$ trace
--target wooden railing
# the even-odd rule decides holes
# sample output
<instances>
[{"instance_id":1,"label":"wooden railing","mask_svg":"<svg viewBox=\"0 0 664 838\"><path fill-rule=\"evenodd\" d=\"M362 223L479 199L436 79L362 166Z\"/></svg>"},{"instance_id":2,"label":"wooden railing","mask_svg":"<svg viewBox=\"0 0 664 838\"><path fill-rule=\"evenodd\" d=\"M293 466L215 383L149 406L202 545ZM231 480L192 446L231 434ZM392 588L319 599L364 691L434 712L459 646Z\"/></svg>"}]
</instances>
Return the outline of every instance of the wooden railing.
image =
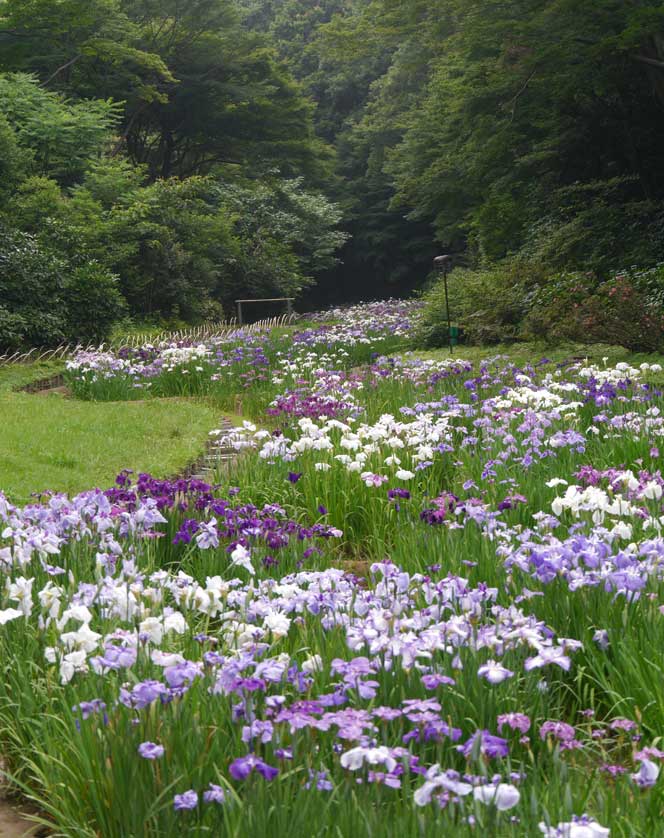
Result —
<instances>
[{"instance_id":1,"label":"wooden railing","mask_svg":"<svg viewBox=\"0 0 664 838\"><path fill-rule=\"evenodd\" d=\"M35 348L25 352L16 351L11 355L7 353L0 356L0 366L24 363L33 363L56 360L63 360L81 351L116 351L122 348L137 348L146 344L156 345L162 343L185 341L201 341L218 338L256 334L292 324L297 316L291 313L259 321L250 325L240 325L234 318L228 321L216 322L179 330L165 330L156 334L149 332L129 335L111 344L75 344L62 344L55 348L41 351Z\"/></svg>"}]
</instances>

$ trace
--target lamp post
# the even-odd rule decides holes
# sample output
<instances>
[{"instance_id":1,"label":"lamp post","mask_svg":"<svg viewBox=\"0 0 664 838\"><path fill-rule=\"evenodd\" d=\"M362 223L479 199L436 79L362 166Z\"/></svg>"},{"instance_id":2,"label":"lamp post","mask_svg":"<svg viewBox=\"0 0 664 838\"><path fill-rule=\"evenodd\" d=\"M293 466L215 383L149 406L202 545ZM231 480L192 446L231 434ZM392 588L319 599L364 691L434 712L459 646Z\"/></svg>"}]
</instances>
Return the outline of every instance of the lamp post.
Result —
<instances>
[{"instance_id":1,"label":"lamp post","mask_svg":"<svg viewBox=\"0 0 664 838\"><path fill-rule=\"evenodd\" d=\"M434 266L437 271L441 272L443 276L445 296L448 327L448 339L450 354L453 354L453 349L450 312L448 290L448 283L447 281L453 260L452 255L446 254L434 258Z\"/></svg>"}]
</instances>

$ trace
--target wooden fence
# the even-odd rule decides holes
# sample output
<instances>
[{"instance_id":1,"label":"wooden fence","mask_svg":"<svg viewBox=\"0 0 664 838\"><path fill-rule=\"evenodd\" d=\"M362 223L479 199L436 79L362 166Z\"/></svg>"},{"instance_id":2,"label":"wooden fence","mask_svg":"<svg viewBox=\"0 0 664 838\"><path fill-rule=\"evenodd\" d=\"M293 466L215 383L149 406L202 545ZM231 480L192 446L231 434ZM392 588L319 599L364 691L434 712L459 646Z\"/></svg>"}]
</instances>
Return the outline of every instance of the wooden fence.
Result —
<instances>
[{"instance_id":1,"label":"wooden fence","mask_svg":"<svg viewBox=\"0 0 664 838\"><path fill-rule=\"evenodd\" d=\"M53 349L43 350L34 348L26 352L0 355L0 367L11 364L32 363L55 360L63 360L81 351L117 351L123 348L137 348L146 344L155 344L183 341L202 341L215 338L227 338L237 334L238 336L255 334L292 324L297 316L293 314L286 314L259 321L250 325L239 326L235 318L228 321L213 322L181 330L129 335L114 343L97 345L63 344Z\"/></svg>"}]
</instances>

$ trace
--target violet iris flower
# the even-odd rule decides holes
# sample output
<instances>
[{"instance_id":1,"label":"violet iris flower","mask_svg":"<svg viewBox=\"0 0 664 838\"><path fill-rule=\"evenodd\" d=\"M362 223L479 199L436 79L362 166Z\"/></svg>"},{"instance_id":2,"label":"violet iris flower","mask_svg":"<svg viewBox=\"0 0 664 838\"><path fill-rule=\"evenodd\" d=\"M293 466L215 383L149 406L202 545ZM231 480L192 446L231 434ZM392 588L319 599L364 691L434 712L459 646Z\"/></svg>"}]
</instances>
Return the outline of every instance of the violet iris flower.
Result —
<instances>
[{"instance_id":1,"label":"violet iris flower","mask_svg":"<svg viewBox=\"0 0 664 838\"><path fill-rule=\"evenodd\" d=\"M475 743L479 740L479 753L490 758L505 758L509 753L509 746L507 740L492 734L486 730L478 730L462 745L456 746L458 751L466 757L470 757L476 745Z\"/></svg>"},{"instance_id":2,"label":"violet iris flower","mask_svg":"<svg viewBox=\"0 0 664 838\"><path fill-rule=\"evenodd\" d=\"M173 801L174 808L176 811L189 810L195 809L198 804L198 796L197 792L191 789L181 794L175 795Z\"/></svg>"},{"instance_id":3,"label":"violet iris flower","mask_svg":"<svg viewBox=\"0 0 664 838\"><path fill-rule=\"evenodd\" d=\"M221 786L210 783L208 790L203 792L203 799L205 803L216 803L221 804L225 802L226 795L224 790Z\"/></svg>"},{"instance_id":4,"label":"violet iris flower","mask_svg":"<svg viewBox=\"0 0 664 838\"><path fill-rule=\"evenodd\" d=\"M152 742L147 741L140 744L138 748L138 752L141 757L145 759L154 760L160 758L164 755L165 750L163 746Z\"/></svg>"},{"instance_id":5,"label":"violet iris flower","mask_svg":"<svg viewBox=\"0 0 664 838\"><path fill-rule=\"evenodd\" d=\"M236 758L229 766L229 772L234 780L243 781L247 779L251 773L255 770L266 780L271 781L278 775L279 771L276 767L271 766L253 754L248 754L248 756Z\"/></svg>"}]
</instances>

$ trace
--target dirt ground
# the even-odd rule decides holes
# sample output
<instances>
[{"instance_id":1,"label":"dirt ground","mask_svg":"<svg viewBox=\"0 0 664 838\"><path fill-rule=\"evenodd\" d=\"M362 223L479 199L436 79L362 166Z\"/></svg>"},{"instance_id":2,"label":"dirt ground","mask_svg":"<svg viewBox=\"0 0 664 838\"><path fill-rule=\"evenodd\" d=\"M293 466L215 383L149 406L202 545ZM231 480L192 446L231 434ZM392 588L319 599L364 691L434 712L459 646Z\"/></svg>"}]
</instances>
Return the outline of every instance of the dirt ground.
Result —
<instances>
[{"instance_id":1,"label":"dirt ground","mask_svg":"<svg viewBox=\"0 0 664 838\"><path fill-rule=\"evenodd\" d=\"M36 836L40 828L20 815L20 808L0 797L0 838L28 838L28 836Z\"/></svg>"}]
</instances>

